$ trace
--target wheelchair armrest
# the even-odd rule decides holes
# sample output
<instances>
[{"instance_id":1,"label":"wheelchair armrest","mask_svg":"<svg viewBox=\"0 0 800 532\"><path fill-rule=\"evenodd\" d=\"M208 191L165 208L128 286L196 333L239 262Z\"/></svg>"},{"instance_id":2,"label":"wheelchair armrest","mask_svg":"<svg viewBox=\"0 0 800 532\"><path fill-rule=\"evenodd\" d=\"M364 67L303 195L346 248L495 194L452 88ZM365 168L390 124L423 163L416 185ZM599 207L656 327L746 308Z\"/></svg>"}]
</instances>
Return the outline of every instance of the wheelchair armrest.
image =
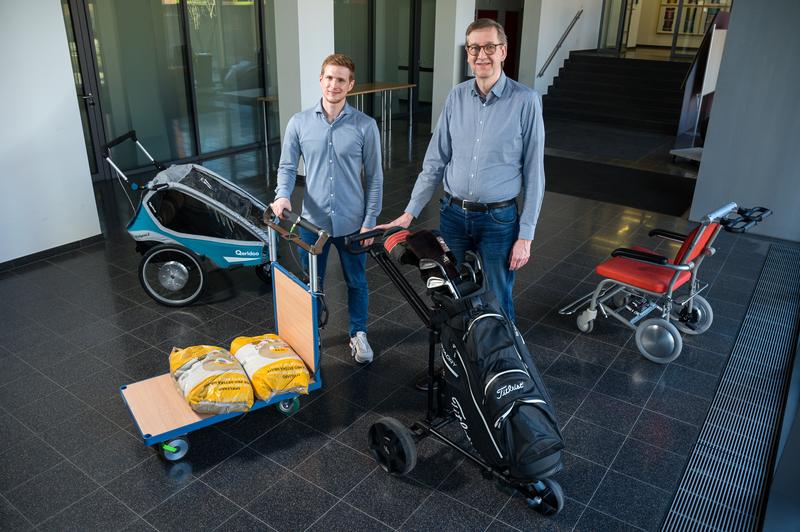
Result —
<instances>
[{"instance_id":1,"label":"wheelchair armrest","mask_svg":"<svg viewBox=\"0 0 800 532\"><path fill-rule=\"evenodd\" d=\"M653 229L647 235L651 237L656 236L664 239L683 243L687 237L687 235L663 229Z\"/></svg>"},{"instance_id":2,"label":"wheelchair armrest","mask_svg":"<svg viewBox=\"0 0 800 532\"><path fill-rule=\"evenodd\" d=\"M611 253L611 257L621 257L644 262L660 265L666 265L669 263L669 259L663 256L627 248L618 248Z\"/></svg>"}]
</instances>

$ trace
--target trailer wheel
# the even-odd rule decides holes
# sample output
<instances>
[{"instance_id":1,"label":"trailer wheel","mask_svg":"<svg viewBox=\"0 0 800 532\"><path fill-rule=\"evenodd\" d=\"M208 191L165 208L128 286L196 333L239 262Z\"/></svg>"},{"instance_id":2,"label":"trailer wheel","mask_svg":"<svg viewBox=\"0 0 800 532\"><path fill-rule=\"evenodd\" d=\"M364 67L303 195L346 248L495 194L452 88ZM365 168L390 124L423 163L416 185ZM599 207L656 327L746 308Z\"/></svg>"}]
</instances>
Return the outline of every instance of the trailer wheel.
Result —
<instances>
[{"instance_id":1,"label":"trailer wheel","mask_svg":"<svg viewBox=\"0 0 800 532\"><path fill-rule=\"evenodd\" d=\"M371 426L369 432L369 446L374 458L385 471L393 475L404 476L411 472L416 465L417 457L416 445L410 430L398 420L390 417L383 417Z\"/></svg>"},{"instance_id":2,"label":"trailer wheel","mask_svg":"<svg viewBox=\"0 0 800 532\"><path fill-rule=\"evenodd\" d=\"M272 275L271 271L270 262L265 264L261 264L255 267L255 271L258 278L264 283L270 286L272 285Z\"/></svg>"},{"instance_id":3,"label":"trailer wheel","mask_svg":"<svg viewBox=\"0 0 800 532\"><path fill-rule=\"evenodd\" d=\"M281 401L277 403L277 407L278 411L287 416L289 416L297 412L299 409L300 402L298 396L293 398L287 399Z\"/></svg>"},{"instance_id":4,"label":"trailer wheel","mask_svg":"<svg viewBox=\"0 0 800 532\"><path fill-rule=\"evenodd\" d=\"M548 478L540 481L532 485L532 490L537 494L532 498L527 498L526 501L529 507L533 508L540 513L546 516L552 516L557 514L563 509L564 503L564 498L563 489L557 481Z\"/></svg>"},{"instance_id":5,"label":"trailer wheel","mask_svg":"<svg viewBox=\"0 0 800 532\"><path fill-rule=\"evenodd\" d=\"M168 461L178 461L185 457L189 450L189 445L188 440L184 437L176 438L157 444L156 447L162 457L163 458Z\"/></svg>"},{"instance_id":6,"label":"trailer wheel","mask_svg":"<svg viewBox=\"0 0 800 532\"><path fill-rule=\"evenodd\" d=\"M176 307L185 306L194 302L202 295L206 282L206 276L202 262L198 256L188 249L177 245L159 245L152 248L143 256L139 269L139 277L142 287L149 296L162 305Z\"/></svg>"}]
</instances>

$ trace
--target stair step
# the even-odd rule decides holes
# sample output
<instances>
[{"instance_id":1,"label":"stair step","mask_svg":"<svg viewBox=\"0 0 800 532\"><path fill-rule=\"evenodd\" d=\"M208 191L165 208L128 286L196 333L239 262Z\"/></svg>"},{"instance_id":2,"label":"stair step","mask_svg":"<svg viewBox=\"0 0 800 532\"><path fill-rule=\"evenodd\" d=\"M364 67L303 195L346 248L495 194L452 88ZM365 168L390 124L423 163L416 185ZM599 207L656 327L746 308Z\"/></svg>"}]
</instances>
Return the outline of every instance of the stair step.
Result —
<instances>
[{"instance_id":1,"label":"stair step","mask_svg":"<svg viewBox=\"0 0 800 532\"><path fill-rule=\"evenodd\" d=\"M644 98L651 97L655 100L662 98L682 98L682 90L668 89L657 87L634 86L625 84L620 82L614 83L604 82L596 80L566 80L560 77L554 79L553 87L586 92L592 92L598 94L612 94Z\"/></svg>"},{"instance_id":2,"label":"stair step","mask_svg":"<svg viewBox=\"0 0 800 532\"><path fill-rule=\"evenodd\" d=\"M680 71L687 72L690 64L689 62L679 61L665 61L642 59L621 58L610 56L605 56L589 53L576 52L574 51L569 54L569 59L576 62L600 64L613 65L618 65L623 64L631 68L651 68L653 67L665 70Z\"/></svg>"},{"instance_id":3,"label":"stair step","mask_svg":"<svg viewBox=\"0 0 800 532\"><path fill-rule=\"evenodd\" d=\"M599 63L580 61L576 61L573 59L567 59L562 66L574 71L605 73L612 73L627 76L649 76L658 79L664 79L669 80L676 79L683 80L688 70L688 65L684 68L679 70L671 68L664 68L660 65L664 63L656 62L642 66L631 65L629 62L611 63Z\"/></svg>"},{"instance_id":4,"label":"stair step","mask_svg":"<svg viewBox=\"0 0 800 532\"><path fill-rule=\"evenodd\" d=\"M565 98L554 98L548 95L543 98L543 109L581 110L629 118L640 118L650 120L664 120L677 122L680 115L680 107L668 108L636 105L624 103L616 103L599 100L576 100Z\"/></svg>"},{"instance_id":5,"label":"stair step","mask_svg":"<svg viewBox=\"0 0 800 532\"><path fill-rule=\"evenodd\" d=\"M642 76L627 76L619 74L606 72L582 72L573 70L568 67L562 67L558 72L557 77L566 81L584 82L587 81L606 84L631 86L652 88L656 87L662 90L680 90L683 78L669 79L663 79L650 77L646 75Z\"/></svg>"},{"instance_id":6,"label":"stair step","mask_svg":"<svg viewBox=\"0 0 800 532\"><path fill-rule=\"evenodd\" d=\"M651 93L640 94L637 92L633 94L625 94L618 91L604 92L606 93L590 90L582 90L574 88L568 84L564 86L553 86L549 87L546 96L584 101L599 99L611 103L629 103L637 105L643 105L662 106L666 108L675 108L680 109L682 101L682 93L672 91L657 95L656 97Z\"/></svg>"},{"instance_id":7,"label":"stair step","mask_svg":"<svg viewBox=\"0 0 800 532\"><path fill-rule=\"evenodd\" d=\"M549 118L595 122L614 127L620 127L639 130L657 132L665 134L675 134L677 127L677 121L654 120L636 119L627 117L611 116L607 114L576 110L552 109L544 109L543 112L545 123Z\"/></svg>"}]
</instances>

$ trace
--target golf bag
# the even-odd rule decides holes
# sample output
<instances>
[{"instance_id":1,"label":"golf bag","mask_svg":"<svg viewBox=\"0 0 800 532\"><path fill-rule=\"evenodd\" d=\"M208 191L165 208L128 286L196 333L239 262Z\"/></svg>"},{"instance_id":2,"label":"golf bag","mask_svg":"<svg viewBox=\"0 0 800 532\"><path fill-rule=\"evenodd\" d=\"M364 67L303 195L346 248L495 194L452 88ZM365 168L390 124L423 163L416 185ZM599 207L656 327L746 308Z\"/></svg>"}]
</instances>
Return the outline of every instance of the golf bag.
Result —
<instances>
[{"instance_id":1,"label":"golf bag","mask_svg":"<svg viewBox=\"0 0 800 532\"><path fill-rule=\"evenodd\" d=\"M418 266L434 304L440 332L440 353L444 366L444 380L443 399L458 421L472 445L490 466L508 471L510 477L522 480L546 478L560 470L563 441L549 394L519 331L505 315L491 292L486 289L479 257L469 251L458 271L455 258L440 235L429 230L412 233L392 235L385 245L392 256L401 262Z\"/></svg>"}]
</instances>

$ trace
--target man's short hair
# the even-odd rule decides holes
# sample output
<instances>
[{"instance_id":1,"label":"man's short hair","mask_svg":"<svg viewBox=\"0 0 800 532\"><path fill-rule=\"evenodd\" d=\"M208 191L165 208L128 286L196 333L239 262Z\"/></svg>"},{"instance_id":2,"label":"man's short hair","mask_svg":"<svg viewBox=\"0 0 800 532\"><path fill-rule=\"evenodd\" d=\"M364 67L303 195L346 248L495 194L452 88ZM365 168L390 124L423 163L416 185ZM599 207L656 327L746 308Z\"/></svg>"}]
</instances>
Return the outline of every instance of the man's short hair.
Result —
<instances>
[{"instance_id":1,"label":"man's short hair","mask_svg":"<svg viewBox=\"0 0 800 532\"><path fill-rule=\"evenodd\" d=\"M507 37L505 32L503 26L494 20L486 18L480 18L471 23L466 30L465 36L467 44L469 44L469 36L471 32L482 29L493 28L497 30L498 39L500 44L507 44Z\"/></svg>"},{"instance_id":2,"label":"man's short hair","mask_svg":"<svg viewBox=\"0 0 800 532\"><path fill-rule=\"evenodd\" d=\"M339 66L348 68L350 72L350 80L354 79L356 68L352 59L348 56L344 54L335 53L326 57L322 63L320 75L324 75L325 67L329 65Z\"/></svg>"}]
</instances>

